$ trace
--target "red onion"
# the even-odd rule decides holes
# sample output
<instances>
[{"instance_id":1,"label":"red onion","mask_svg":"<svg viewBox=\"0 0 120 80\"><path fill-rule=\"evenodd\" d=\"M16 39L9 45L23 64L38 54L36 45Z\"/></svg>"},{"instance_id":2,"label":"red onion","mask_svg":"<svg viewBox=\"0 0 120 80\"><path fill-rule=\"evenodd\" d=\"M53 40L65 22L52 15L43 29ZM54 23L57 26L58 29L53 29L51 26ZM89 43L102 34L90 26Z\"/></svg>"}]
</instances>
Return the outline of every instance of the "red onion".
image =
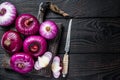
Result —
<instances>
[{"instance_id":1,"label":"red onion","mask_svg":"<svg viewBox=\"0 0 120 80\"><path fill-rule=\"evenodd\" d=\"M23 48L25 52L30 54L35 57L42 56L40 55L44 54L47 48L47 43L45 39L43 37L39 36L30 36L26 38L23 44Z\"/></svg>"},{"instance_id":2,"label":"red onion","mask_svg":"<svg viewBox=\"0 0 120 80\"><path fill-rule=\"evenodd\" d=\"M31 71L33 69L34 65L34 61L31 56L23 52L19 52L21 53L17 53L13 55L10 59L10 64L11 68L17 72L22 73L27 73Z\"/></svg>"},{"instance_id":3,"label":"red onion","mask_svg":"<svg viewBox=\"0 0 120 80\"><path fill-rule=\"evenodd\" d=\"M9 52L13 53L19 51L22 47L22 42L23 44L22 39L19 33L15 31L10 30L10 31L5 32L2 37L1 42L1 44L2 48L3 48Z\"/></svg>"},{"instance_id":4,"label":"red onion","mask_svg":"<svg viewBox=\"0 0 120 80\"><path fill-rule=\"evenodd\" d=\"M56 37L58 33L58 28L55 22L51 21L52 20L48 20L44 22L40 25L40 27L39 32L41 36L42 36L47 39L52 39Z\"/></svg>"},{"instance_id":5,"label":"red onion","mask_svg":"<svg viewBox=\"0 0 120 80\"><path fill-rule=\"evenodd\" d=\"M4 2L0 4L0 26L7 26L13 23L16 18L16 14L17 14L15 6L9 2Z\"/></svg>"},{"instance_id":6,"label":"red onion","mask_svg":"<svg viewBox=\"0 0 120 80\"><path fill-rule=\"evenodd\" d=\"M30 14L21 14L16 20L16 29L21 33L25 35L31 35L36 34L39 30L39 23L37 19L35 19L37 18Z\"/></svg>"}]
</instances>

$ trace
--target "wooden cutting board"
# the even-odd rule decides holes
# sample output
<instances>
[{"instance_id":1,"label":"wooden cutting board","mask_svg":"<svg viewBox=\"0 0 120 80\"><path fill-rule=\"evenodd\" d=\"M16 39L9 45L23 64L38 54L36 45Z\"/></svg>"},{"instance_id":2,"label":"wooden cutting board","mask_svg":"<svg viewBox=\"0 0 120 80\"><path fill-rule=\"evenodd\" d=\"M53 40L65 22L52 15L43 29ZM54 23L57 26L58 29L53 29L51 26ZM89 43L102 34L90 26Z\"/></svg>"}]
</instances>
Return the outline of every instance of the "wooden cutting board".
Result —
<instances>
[{"instance_id":1,"label":"wooden cutting board","mask_svg":"<svg viewBox=\"0 0 120 80\"><path fill-rule=\"evenodd\" d=\"M59 30L58 35L55 39L51 40L48 40L48 51L52 52L53 53L53 57L52 58L56 55L57 55L58 51L59 43L61 38L62 30L63 32L62 25L61 23L57 23ZM52 76L51 65L52 60L51 60L50 64L45 68L37 71L33 69L34 70L29 73L28 73L24 75L29 75L30 76L35 75L47 77L51 77ZM2 64L2 68L3 68L7 69L12 70L9 64L10 57L7 53L3 55Z\"/></svg>"}]
</instances>

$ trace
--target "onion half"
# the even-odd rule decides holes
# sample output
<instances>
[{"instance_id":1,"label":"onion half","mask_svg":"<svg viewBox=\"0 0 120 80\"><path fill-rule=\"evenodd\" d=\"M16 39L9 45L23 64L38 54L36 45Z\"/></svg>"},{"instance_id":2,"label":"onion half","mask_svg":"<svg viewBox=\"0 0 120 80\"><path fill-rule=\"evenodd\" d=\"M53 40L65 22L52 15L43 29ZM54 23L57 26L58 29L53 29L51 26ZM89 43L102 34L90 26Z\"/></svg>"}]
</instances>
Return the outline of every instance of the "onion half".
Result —
<instances>
[{"instance_id":1,"label":"onion half","mask_svg":"<svg viewBox=\"0 0 120 80\"><path fill-rule=\"evenodd\" d=\"M16 14L17 14L16 8L12 3L8 2L4 2L0 4L0 26L8 26L12 24L16 18Z\"/></svg>"},{"instance_id":2,"label":"onion half","mask_svg":"<svg viewBox=\"0 0 120 80\"><path fill-rule=\"evenodd\" d=\"M48 20L44 22L40 25L40 27L39 32L41 36L47 39L52 39L56 37L58 33L58 27L54 21Z\"/></svg>"},{"instance_id":3,"label":"onion half","mask_svg":"<svg viewBox=\"0 0 120 80\"><path fill-rule=\"evenodd\" d=\"M43 68L47 67L50 62L52 58L52 53L48 51L43 54L45 55L40 56L42 57L38 56L38 59L35 63L34 68L37 70L39 70Z\"/></svg>"},{"instance_id":4,"label":"onion half","mask_svg":"<svg viewBox=\"0 0 120 80\"><path fill-rule=\"evenodd\" d=\"M16 20L16 24L15 24L17 31L21 33L22 34L27 35L31 35L36 34L39 30L39 23L37 19L35 19L37 18L30 14L21 14Z\"/></svg>"},{"instance_id":5,"label":"onion half","mask_svg":"<svg viewBox=\"0 0 120 80\"><path fill-rule=\"evenodd\" d=\"M25 52L37 58L39 56L40 56L46 52L47 48L47 43L45 39L43 37L39 36L31 36L27 37L24 41L23 46L24 52Z\"/></svg>"},{"instance_id":6,"label":"onion half","mask_svg":"<svg viewBox=\"0 0 120 80\"><path fill-rule=\"evenodd\" d=\"M19 33L15 31L10 30L10 31L5 32L2 37L1 42L1 44L2 48L3 48L7 51L13 54L14 53L19 51L22 47L23 42L21 37Z\"/></svg>"},{"instance_id":7,"label":"onion half","mask_svg":"<svg viewBox=\"0 0 120 80\"><path fill-rule=\"evenodd\" d=\"M17 72L22 73L27 73L31 71L32 71L32 70L34 66L34 61L31 56L23 52L19 52L21 53L17 53L13 55L10 59L10 64L11 68Z\"/></svg>"}]
</instances>

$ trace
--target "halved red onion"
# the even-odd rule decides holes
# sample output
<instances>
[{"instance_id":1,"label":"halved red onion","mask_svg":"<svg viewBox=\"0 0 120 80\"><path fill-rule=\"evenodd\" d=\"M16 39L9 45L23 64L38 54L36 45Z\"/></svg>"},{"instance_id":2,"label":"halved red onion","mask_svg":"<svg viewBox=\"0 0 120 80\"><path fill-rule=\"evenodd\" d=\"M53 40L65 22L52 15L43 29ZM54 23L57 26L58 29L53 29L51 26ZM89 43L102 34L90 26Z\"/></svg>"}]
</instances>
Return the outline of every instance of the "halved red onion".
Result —
<instances>
[{"instance_id":1,"label":"halved red onion","mask_svg":"<svg viewBox=\"0 0 120 80\"><path fill-rule=\"evenodd\" d=\"M48 51L43 54L45 55L40 56L42 57L38 56L38 59L35 63L34 68L37 70L39 70L43 68L47 67L50 62L52 58L52 53Z\"/></svg>"},{"instance_id":2,"label":"halved red onion","mask_svg":"<svg viewBox=\"0 0 120 80\"><path fill-rule=\"evenodd\" d=\"M7 51L13 54L13 53L17 52L22 48L22 44L23 42L21 37L19 33L15 31L10 30L10 31L5 32L2 37L1 42L1 44L2 48L3 48Z\"/></svg>"},{"instance_id":3,"label":"halved red onion","mask_svg":"<svg viewBox=\"0 0 120 80\"><path fill-rule=\"evenodd\" d=\"M16 8L12 3L8 2L4 2L0 4L0 26L7 26L12 24L16 18L16 14L17 14Z\"/></svg>"},{"instance_id":4,"label":"halved red onion","mask_svg":"<svg viewBox=\"0 0 120 80\"><path fill-rule=\"evenodd\" d=\"M44 22L40 25L40 27L39 32L41 36L47 39L52 39L56 37L58 33L58 27L54 21L48 20Z\"/></svg>"},{"instance_id":5,"label":"halved red onion","mask_svg":"<svg viewBox=\"0 0 120 80\"><path fill-rule=\"evenodd\" d=\"M31 71L32 71L32 70L34 66L34 61L32 57L28 54L23 52L19 52L21 53L17 53L13 55L10 59L10 64L11 68L17 72L22 73L27 73Z\"/></svg>"},{"instance_id":6,"label":"halved red onion","mask_svg":"<svg viewBox=\"0 0 120 80\"><path fill-rule=\"evenodd\" d=\"M27 35L31 35L36 34L39 30L39 23L37 19L35 19L37 18L30 14L21 14L16 20L16 27L17 31L21 33L22 34Z\"/></svg>"},{"instance_id":7,"label":"halved red onion","mask_svg":"<svg viewBox=\"0 0 120 80\"><path fill-rule=\"evenodd\" d=\"M31 36L27 37L24 41L23 46L24 52L28 53L37 58L39 56L43 55L47 49L47 43L45 39L43 37L39 36Z\"/></svg>"}]
</instances>

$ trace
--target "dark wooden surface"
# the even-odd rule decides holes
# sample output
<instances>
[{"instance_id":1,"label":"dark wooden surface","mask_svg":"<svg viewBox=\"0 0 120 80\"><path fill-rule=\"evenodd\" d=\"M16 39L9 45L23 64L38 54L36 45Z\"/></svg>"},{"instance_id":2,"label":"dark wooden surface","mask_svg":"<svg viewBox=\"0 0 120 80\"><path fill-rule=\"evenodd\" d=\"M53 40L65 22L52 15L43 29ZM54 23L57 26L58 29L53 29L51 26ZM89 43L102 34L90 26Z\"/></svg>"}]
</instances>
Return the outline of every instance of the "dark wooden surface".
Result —
<instances>
[{"instance_id":1,"label":"dark wooden surface","mask_svg":"<svg viewBox=\"0 0 120 80\"><path fill-rule=\"evenodd\" d=\"M70 14L71 17L73 17L72 32L71 37L71 41L70 58L69 73L66 79L61 77L58 79L54 79L53 77L49 78L46 78L41 76L35 75L31 76L27 75L23 75L13 72L13 71L0 68L0 80L120 80L120 4L120 0L48 0L53 2L66 12ZM44 0L0 0L0 3L4 1L9 1L13 3L17 8L19 14L24 13L29 13L34 15L35 16L37 15L39 3L42 1L46 1ZM59 22L63 23L64 29L62 36L61 43L60 43L58 55L60 55L62 59L63 55L66 36L66 33L69 20L57 14L50 12L49 13L46 17L47 19L51 19L55 21L55 22ZM4 29L0 27L0 40L2 35L7 29ZM5 52L0 48L0 62L2 58L2 56ZM1 67L1 62L0 65Z\"/></svg>"},{"instance_id":2,"label":"dark wooden surface","mask_svg":"<svg viewBox=\"0 0 120 80\"><path fill-rule=\"evenodd\" d=\"M63 29L63 27L61 23L57 23L57 24L59 31L57 37L51 40L47 40L47 44L48 46L47 51L53 52L52 53L52 59L56 56L57 55L60 43L61 39L60 41L61 37L61 36ZM48 66L47 67L40 70L36 70L34 69L30 72L25 75L28 75L30 76L37 75L45 77L52 77L51 65L52 61L52 60L51 60ZM12 70L10 66L10 60L11 56L6 53L7 54L2 54L0 55L1 57L2 55L1 60L0 62L2 66L0 66L0 68L2 68Z\"/></svg>"}]
</instances>

